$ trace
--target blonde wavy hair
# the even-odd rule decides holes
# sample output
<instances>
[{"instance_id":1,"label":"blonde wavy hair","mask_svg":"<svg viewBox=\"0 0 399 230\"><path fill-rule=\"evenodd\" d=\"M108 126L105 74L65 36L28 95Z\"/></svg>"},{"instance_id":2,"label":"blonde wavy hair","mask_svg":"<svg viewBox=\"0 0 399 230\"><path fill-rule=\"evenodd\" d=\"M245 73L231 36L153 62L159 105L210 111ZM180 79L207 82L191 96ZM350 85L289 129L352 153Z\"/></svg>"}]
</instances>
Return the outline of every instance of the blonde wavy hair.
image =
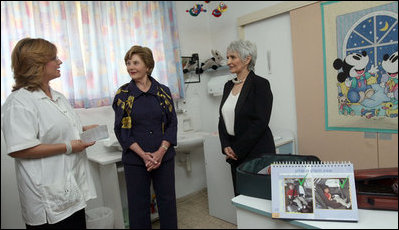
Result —
<instances>
[{"instance_id":1,"label":"blonde wavy hair","mask_svg":"<svg viewBox=\"0 0 399 230\"><path fill-rule=\"evenodd\" d=\"M147 48L149 47L144 47L136 45L134 46L132 46L127 52L124 58L125 62L125 63L132 58L133 55L137 54L141 59L149 70L147 71L147 75L151 75L152 72L154 67L155 63L151 49Z\"/></svg>"},{"instance_id":2,"label":"blonde wavy hair","mask_svg":"<svg viewBox=\"0 0 399 230\"><path fill-rule=\"evenodd\" d=\"M25 88L30 91L36 91L40 88L45 71L45 67L48 62L55 59L57 54L57 49L55 45L48 41L44 39L39 38L35 39L29 38L24 38L19 41L14 48L11 56L12 62L11 66L14 74L15 84L13 87L12 92L21 88Z\"/></svg>"}]
</instances>

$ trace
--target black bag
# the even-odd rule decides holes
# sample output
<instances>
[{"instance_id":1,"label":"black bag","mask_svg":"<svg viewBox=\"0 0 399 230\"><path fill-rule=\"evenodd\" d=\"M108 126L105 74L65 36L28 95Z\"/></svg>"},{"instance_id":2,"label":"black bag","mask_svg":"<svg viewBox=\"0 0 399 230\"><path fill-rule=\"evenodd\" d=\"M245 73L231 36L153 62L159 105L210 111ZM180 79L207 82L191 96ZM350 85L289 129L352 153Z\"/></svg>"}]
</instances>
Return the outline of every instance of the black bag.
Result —
<instances>
[{"instance_id":1,"label":"black bag","mask_svg":"<svg viewBox=\"0 0 399 230\"><path fill-rule=\"evenodd\" d=\"M236 189L239 194L254 197L271 200L271 174L258 174L258 172L268 166L274 162L320 162L320 159L318 157L310 155L303 155L281 154L267 154L260 157L244 162L237 167L236 174Z\"/></svg>"}]
</instances>

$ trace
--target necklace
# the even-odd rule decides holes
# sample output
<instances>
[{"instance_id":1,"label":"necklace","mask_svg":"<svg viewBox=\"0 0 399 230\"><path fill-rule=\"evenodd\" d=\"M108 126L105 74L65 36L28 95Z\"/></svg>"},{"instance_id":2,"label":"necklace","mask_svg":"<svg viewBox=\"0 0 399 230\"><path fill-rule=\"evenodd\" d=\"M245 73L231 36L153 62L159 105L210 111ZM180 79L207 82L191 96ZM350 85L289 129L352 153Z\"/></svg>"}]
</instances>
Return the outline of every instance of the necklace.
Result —
<instances>
[{"instance_id":1,"label":"necklace","mask_svg":"<svg viewBox=\"0 0 399 230\"><path fill-rule=\"evenodd\" d=\"M235 84L239 84L243 82L243 80L237 78L233 78L235 79L232 79L232 82Z\"/></svg>"}]
</instances>

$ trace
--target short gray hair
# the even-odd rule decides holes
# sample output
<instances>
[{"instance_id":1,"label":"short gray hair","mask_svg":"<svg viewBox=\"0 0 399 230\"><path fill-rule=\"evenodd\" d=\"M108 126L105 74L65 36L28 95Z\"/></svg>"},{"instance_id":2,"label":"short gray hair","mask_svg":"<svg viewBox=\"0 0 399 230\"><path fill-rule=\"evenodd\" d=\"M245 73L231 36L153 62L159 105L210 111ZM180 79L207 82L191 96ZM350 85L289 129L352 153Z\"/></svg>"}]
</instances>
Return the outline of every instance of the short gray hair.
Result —
<instances>
[{"instance_id":1,"label":"short gray hair","mask_svg":"<svg viewBox=\"0 0 399 230\"><path fill-rule=\"evenodd\" d=\"M250 62L248 65L248 69L254 71L255 69L255 65L257 57L257 48L255 44L249 41L239 40L238 41L234 41L230 43L230 44L227 48L227 52L237 52L239 55L242 61L244 61L248 56L252 57Z\"/></svg>"}]
</instances>

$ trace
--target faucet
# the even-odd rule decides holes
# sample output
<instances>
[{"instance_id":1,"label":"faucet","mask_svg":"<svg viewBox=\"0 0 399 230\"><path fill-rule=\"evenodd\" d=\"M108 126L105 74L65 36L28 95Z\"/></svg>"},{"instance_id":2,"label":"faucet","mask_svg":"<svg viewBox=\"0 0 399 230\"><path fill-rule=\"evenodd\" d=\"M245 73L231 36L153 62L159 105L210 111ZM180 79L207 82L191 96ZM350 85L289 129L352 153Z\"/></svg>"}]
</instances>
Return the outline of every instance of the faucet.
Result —
<instances>
[{"instance_id":1,"label":"faucet","mask_svg":"<svg viewBox=\"0 0 399 230\"><path fill-rule=\"evenodd\" d=\"M176 103L176 113L179 114L185 113L188 111L185 109L179 108L179 103L180 105L179 101L181 100L177 100ZM187 103L185 102L187 101L183 100L183 104Z\"/></svg>"}]
</instances>

